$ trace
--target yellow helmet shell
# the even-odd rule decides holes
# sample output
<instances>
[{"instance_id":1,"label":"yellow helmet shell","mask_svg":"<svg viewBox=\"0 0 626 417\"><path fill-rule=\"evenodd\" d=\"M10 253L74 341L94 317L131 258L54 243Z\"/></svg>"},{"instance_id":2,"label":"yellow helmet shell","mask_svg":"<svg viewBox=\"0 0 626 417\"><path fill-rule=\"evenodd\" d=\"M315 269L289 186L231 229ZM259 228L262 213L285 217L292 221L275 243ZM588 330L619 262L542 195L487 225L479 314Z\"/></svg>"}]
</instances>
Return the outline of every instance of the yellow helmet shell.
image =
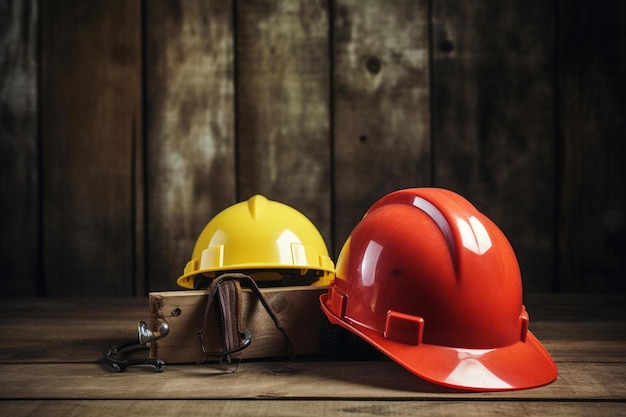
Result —
<instances>
[{"instance_id":1,"label":"yellow helmet shell","mask_svg":"<svg viewBox=\"0 0 626 417\"><path fill-rule=\"evenodd\" d=\"M200 274L211 276L218 271L300 270L302 276L311 270L318 272L319 280L311 285L327 285L334 276L334 264L329 255L325 242L314 224L300 212L285 204L270 200L260 195L256 195L248 200L232 205L219 213L207 224L198 237L190 260L187 264L182 275L177 280L178 285L187 288L194 288L194 277ZM258 274L254 280L273 279L268 275Z\"/></svg>"}]
</instances>

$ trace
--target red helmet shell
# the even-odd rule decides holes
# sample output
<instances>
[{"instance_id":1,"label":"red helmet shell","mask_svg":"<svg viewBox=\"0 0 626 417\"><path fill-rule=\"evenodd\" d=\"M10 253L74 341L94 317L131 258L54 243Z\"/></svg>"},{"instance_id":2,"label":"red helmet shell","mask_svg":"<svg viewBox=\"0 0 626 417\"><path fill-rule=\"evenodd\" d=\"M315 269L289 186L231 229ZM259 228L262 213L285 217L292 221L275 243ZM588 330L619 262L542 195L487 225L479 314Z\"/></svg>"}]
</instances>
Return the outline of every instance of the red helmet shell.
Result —
<instances>
[{"instance_id":1,"label":"red helmet shell","mask_svg":"<svg viewBox=\"0 0 626 417\"><path fill-rule=\"evenodd\" d=\"M484 390L522 389L542 385L555 380L557 372L553 361L537 340L528 331L528 316L522 303L522 284L518 263L511 245L497 226L460 195L447 190L434 188L418 188L398 191L385 196L373 205L352 232L339 255L335 279L321 299L323 309L331 321L344 327L363 338L414 373L435 383L458 388Z\"/></svg>"}]
</instances>

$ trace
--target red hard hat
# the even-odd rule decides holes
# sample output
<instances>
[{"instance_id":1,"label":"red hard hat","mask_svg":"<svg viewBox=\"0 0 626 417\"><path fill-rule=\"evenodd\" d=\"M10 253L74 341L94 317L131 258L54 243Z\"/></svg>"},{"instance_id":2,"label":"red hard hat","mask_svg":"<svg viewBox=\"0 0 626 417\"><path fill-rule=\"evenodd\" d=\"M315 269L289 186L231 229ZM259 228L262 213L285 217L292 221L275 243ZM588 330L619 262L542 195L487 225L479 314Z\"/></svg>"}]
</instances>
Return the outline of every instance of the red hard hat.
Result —
<instances>
[{"instance_id":1,"label":"red hard hat","mask_svg":"<svg viewBox=\"0 0 626 417\"><path fill-rule=\"evenodd\" d=\"M557 368L550 355L528 330L528 315L522 303L522 289L520 271L513 249L500 229L463 197L451 191L435 188L416 188L397 191L384 197L373 205L352 232L342 249L337 262L335 279L320 299L323 311L332 323L340 325L365 340L414 374L434 383L450 387L480 391L525 389L548 384L557 378Z\"/></svg>"}]
</instances>

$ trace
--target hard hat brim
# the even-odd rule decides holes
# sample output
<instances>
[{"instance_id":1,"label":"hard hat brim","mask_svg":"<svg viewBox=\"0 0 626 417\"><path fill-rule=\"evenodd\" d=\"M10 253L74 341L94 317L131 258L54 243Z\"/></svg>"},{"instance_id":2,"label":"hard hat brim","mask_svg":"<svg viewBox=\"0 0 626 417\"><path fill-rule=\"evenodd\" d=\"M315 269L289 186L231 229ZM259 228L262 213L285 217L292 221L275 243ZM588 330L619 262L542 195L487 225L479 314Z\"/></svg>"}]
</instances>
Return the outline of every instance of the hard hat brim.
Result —
<instances>
[{"instance_id":1,"label":"hard hat brim","mask_svg":"<svg viewBox=\"0 0 626 417\"><path fill-rule=\"evenodd\" d=\"M286 270L303 271L308 270L321 272L319 282L312 285L328 285L334 276L334 269L326 268L323 267L315 268L305 265L286 266L281 264L263 264L258 263L250 265L232 265L227 267L217 268L208 268L194 271L180 276L177 280L177 285L185 288L194 289L194 277L198 275L220 272L248 272L251 270L265 270L269 271Z\"/></svg>"},{"instance_id":2,"label":"hard hat brim","mask_svg":"<svg viewBox=\"0 0 626 417\"><path fill-rule=\"evenodd\" d=\"M531 332L527 332L525 342L521 341L508 346L491 349L470 349L441 346L424 343L417 345L410 345L386 339L380 332L365 327L353 322L347 323L334 315L327 306L328 293L320 296L321 308L331 323L339 325L358 336L379 350L387 356L420 378L439 385L462 390L481 391L502 391L534 388L551 383L557 378L558 370L550 355Z\"/></svg>"}]
</instances>

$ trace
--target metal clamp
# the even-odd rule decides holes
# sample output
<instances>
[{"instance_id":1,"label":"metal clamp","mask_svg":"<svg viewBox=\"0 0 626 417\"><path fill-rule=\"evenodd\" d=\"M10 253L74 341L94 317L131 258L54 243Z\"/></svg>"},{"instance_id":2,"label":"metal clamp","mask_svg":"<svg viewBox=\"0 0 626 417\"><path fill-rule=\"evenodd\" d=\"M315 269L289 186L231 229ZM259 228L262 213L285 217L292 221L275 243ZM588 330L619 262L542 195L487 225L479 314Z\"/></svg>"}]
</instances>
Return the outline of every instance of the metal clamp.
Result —
<instances>
[{"instance_id":1,"label":"metal clamp","mask_svg":"<svg viewBox=\"0 0 626 417\"><path fill-rule=\"evenodd\" d=\"M140 321L138 324L138 340L139 344L144 345L150 342L155 341L164 337L168 335L170 330L169 326L166 322L162 322L159 327L159 332L155 334L152 332L144 321Z\"/></svg>"},{"instance_id":2,"label":"metal clamp","mask_svg":"<svg viewBox=\"0 0 626 417\"><path fill-rule=\"evenodd\" d=\"M129 366L144 365L150 365L154 367L156 371L161 372L165 369L165 362L161 359L157 358L137 359L120 359L118 356L124 351L131 348L143 348L147 343L155 341L168 335L170 329L168 324L164 322L159 326L159 330L156 334L150 330L145 322L141 321L138 324L138 341L129 341L113 346L103 352L105 363L113 370L117 372L125 372Z\"/></svg>"}]
</instances>

